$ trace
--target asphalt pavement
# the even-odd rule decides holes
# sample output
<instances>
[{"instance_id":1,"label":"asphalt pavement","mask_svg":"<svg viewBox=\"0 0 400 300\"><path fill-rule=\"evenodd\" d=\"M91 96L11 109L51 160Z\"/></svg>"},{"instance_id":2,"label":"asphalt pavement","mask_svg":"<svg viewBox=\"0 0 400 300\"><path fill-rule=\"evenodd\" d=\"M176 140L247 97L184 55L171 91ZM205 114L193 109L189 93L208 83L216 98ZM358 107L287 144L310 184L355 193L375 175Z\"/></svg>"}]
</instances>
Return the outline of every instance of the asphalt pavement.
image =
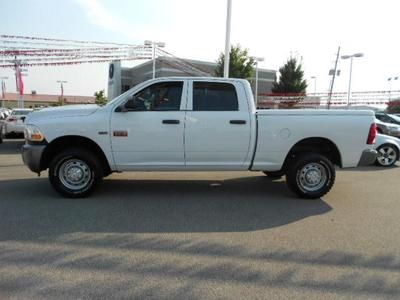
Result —
<instances>
[{"instance_id":1,"label":"asphalt pavement","mask_svg":"<svg viewBox=\"0 0 400 300\"><path fill-rule=\"evenodd\" d=\"M190 172L132 173L114 174L107 178L89 199L67 199L60 196L51 188L45 172L39 177L24 166L19 153L22 141L5 140L0 146L0 299L216 299L400 299L400 165L390 168L368 167L338 171L336 184L328 195L318 200L299 200L288 190L284 179L273 181L259 172Z\"/></svg>"}]
</instances>

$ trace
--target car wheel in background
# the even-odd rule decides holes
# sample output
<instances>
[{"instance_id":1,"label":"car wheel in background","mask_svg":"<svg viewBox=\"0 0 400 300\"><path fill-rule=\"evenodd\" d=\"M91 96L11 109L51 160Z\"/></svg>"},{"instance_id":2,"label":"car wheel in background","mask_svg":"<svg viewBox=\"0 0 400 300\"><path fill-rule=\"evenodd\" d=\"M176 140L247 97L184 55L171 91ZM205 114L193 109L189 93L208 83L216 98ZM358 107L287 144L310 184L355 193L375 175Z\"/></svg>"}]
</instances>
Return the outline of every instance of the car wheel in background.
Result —
<instances>
[{"instance_id":1,"label":"car wheel in background","mask_svg":"<svg viewBox=\"0 0 400 300\"><path fill-rule=\"evenodd\" d=\"M376 160L376 164L380 166L387 167L393 166L399 158L399 152L395 145L389 144L383 144L377 148L378 156Z\"/></svg>"}]
</instances>

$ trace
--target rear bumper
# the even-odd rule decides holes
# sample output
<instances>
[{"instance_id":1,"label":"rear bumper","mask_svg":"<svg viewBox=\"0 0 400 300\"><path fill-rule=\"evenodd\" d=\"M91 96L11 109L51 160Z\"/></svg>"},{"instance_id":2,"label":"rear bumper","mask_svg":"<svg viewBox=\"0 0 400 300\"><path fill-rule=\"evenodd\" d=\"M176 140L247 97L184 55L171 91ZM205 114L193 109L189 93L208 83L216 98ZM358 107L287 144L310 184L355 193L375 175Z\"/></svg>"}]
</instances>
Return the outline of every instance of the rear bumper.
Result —
<instances>
[{"instance_id":1,"label":"rear bumper","mask_svg":"<svg viewBox=\"0 0 400 300\"><path fill-rule=\"evenodd\" d=\"M46 145L34 145L24 144L22 148L22 157L24 164L28 166L28 168L33 172L38 173L42 172L40 164L42 155Z\"/></svg>"},{"instance_id":2,"label":"rear bumper","mask_svg":"<svg viewBox=\"0 0 400 300\"><path fill-rule=\"evenodd\" d=\"M13 133L22 134L24 133L25 125L23 124L17 124L9 123L5 123L3 126L4 135L5 134L9 134Z\"/></svg>"},{"instance_id":3,"label":"rear bumper","mask_svg":"<svg viewBox=\"0 0 400 300\"><path fill-rule=\"evenodd\" d=\"M374 163L376 159L378 154L376 150L373 149L363 150L361 157L359 161L358 166L363 166L370 165Z\"/></svg>"}]
</instances>

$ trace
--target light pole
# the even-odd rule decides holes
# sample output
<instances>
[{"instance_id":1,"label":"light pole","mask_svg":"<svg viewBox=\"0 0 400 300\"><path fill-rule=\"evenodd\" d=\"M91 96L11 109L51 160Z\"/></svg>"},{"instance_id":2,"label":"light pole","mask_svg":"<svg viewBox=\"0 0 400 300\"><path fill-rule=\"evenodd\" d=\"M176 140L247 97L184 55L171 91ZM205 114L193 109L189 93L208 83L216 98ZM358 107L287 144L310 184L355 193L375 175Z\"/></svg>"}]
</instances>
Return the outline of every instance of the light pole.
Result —
<instances>
[{"instance_id":1,"label":"light pole","mask_svg":"<svg viewBox=\"0 0 400 300\"><path fill-rule=\"evenodd\" d=\"M317 77L315 76L311 76L311 79L314 79L314 97L316 93L316 85Z\"/></svg>"},{"instance_id":2,"label":"light pole","mask_svg":"<svg viewBox=\"0 0 400 300\"><path fill-rule=\"evenodd\" d=\"M227 0L227 10L226 27L226 31L225 48L224 67L224 78L229 78L229 70L230 50L230 41L231 21L231 14L232 0Z\"/></svg>"},{"instance_id":3,"label":"light pole","mask_svg":"<svg viewBox=\"0 0 400 300\"><path fill-rule=\"evenodd\" d=\"M4 80L6 80L9 78L5 76L1 76L3 77L0 77L1 81L2 96L2 100L1 107L4 107L4 102L5 98L6 88ZM1 135L1 131L0 133Z\"/></svg>"},{"instance_id":4,"label":"light pole","mask_svg":"<svg viewBox=\"0 0 400 300\"><path fill-rule=\"evenodd\" d=\"M352 75L352 70L353 58L356 57L362 57L365 55L362 53L354 53L356 54L348 55L344 55L340 57L343 59L349 59L350 57L350 67L349 84L348 89L347 102L347 106L349 106L350 102L351 83Z\"/></svg>"},{"instance_id":5,"label":"light pole","mask_svg":"<svg viewBox=\"0 0 400 300\"><path fill-rule=\"evenodd\" d=\"M60 83L60 91L61 91L60 95L61 105L64 105L64 98L63 100L64 93L64 89L63 84L68 83L68 81L58 80L57 79L57 83Z\"/></svg>"},{"instance_id":6,"label":"light pole","mask_svg":"<svg viewBox=\"0 0 400 300\"><path fill-rule=\"evenodd\" d=\"M386 80L389 82L389 97L388 101L392 100L391 99L391 93L392 85L392 81L398 80L398 76L394 77L390 77Z\"/></svg>"},{"instance_id":7,"label":"light pole","mask_svg":"<svg viewBox=\"0 0 400 300\"><path fill-rule=\"evenodd\" d=\"M161 48L165 47L165 43L163 42L158 42L149 40L145 40L144 43L145 46L152 46L152 50L153 68L153 73L152 77L154 80L155 76L156 60L156 47L160 47Z\"/></svg>"},{"instance_id":8,"label":"light pole","mask_svg":"<svg viewBox=\"0 0 400 300\"><path fill-rule=\"evenodd\" d=\"M258 63L264 61L264 58L262 57L251 57L255 60L256 64L256 70L255 87L255 94L254 96L255 100L255 104L257 108L258 100Z\"/></svg>"}]
</instances>

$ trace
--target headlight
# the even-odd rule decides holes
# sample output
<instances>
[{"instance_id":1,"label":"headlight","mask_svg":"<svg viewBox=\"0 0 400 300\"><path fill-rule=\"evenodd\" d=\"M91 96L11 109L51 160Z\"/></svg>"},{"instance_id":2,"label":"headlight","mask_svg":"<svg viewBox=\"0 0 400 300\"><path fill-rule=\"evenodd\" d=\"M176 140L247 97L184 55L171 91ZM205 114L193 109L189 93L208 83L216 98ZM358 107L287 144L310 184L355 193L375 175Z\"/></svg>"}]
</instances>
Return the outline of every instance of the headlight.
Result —
<instances>
[{"instance_id":1,"label":"headlight","mask_svg":"<svg viewBox=\"0 0 400 300\"><path fill-rule=\"evenodd\" d=\"M33 125L25 125L24 135L26 140L30 141L39 142L43 141L44 140L44 136L39 129L39 128Z\"/></svg>"}]
</instances>

